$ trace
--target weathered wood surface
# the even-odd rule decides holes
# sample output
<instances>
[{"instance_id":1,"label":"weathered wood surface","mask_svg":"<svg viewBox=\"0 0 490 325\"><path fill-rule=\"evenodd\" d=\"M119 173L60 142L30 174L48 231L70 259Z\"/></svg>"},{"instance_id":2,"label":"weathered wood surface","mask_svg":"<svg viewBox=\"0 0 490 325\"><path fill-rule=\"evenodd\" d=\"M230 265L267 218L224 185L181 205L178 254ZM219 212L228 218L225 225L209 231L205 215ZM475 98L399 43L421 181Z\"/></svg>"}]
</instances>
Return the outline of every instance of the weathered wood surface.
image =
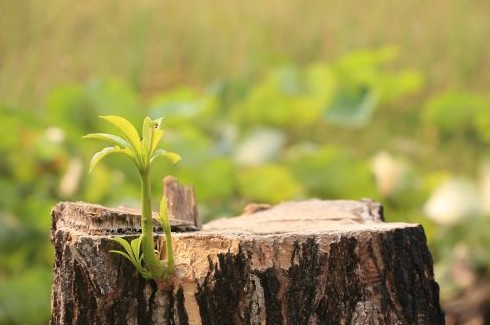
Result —
<instances>
[{"instance_id":1,"label":"weathered wood surface","mask_svg":"<svg viewBox=\"0 0 490 325\"><path fill-rule=\"evenodd\" d=\"M108 251L118 247L110 238L116 236L131 238L137 236L139 228L139 216L119 210L79 203L60 203L52 210L53 220L51 236L56 252L52 298L52 324L444 324L444 317L439 305L439 288L433 277L432 261L421 226L401 223L383 223L381 207L372 201L330 201L310 200L301 202L289 202L269 209L263 206L248 208L248 215L215 221L203 226L203 231L187 232L175 232L173 236L177 273L173 291L158 291L155 283L142 279L128 261ZM188 222L181 231L196 227ZM163 234L157 233L158 241L162 244Z\"/></svg>"},{"instance_id":2,"label":"weathered wood surface","mask_svg":"<svg viewBox=\"0 0 490 325\"><path fill-rule=\"evenodd\" d=\"M164 192L168 202L168 215L176 221L175 225L180 221L187 221L193 224L197 230L202 228L202 227L198 212L198 210L194 188L192 185L181 185L174 176L169 176L164 178L163 184Z\"/></svg>"}]
</instances>

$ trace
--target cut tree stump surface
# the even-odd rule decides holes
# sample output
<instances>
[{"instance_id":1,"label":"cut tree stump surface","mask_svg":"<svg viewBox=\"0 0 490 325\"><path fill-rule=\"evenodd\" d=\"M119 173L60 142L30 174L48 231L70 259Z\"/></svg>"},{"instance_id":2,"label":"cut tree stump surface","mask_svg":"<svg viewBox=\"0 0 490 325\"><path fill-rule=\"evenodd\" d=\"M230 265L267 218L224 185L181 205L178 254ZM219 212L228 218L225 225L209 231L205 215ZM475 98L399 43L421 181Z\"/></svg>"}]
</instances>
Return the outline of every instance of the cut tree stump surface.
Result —
<instances>
[{"instance_id":1,"label":"cut tree stump surface","mask_svg":"<svg viewBox=\"0 0 490 325\"><path fill-rule=\"evenodd\" d=\"M225 218L216 220L205 225L204 230L214 232L222 232L226 233L235 232L246 234L267 234L282 233L309 234L337 231L341 232L364 229L366 231L380 229L386 227L392 229L396 224L381 223L383 218L380 206L369 200L359 201L338 200L333 201L310 200L299 202L287 202L274 207L266 208L259 206L259 211L233 218Z\"/></svg>"},{"instance_id":2,"label":"cut tree stump surface","mask_svg":"<svg viewBox=\"0 0 490 325\"><path fill-rule=\"evenodd\" d=\"M381 206L369 200L357 201L331 201L309 200L300 202L288 202L271 208L261 205L248 207L246 215L210 222L197 231L200 225L196 222L174 220L172 224L176 274L173 291L159 291L153 281L144 280L126 259L108 251L120 248L110 238L117 236L134 239L140 231L140 217L136 212L125 209L111 209L96 205L66 202L58 204L52 211L53 220L51 236L56 252L52 296L52 324L444 324L444 316L439 305L439 288L434 279L432 260L421 225L401 223L384 223ZM165 239L163 234L157 233L157 245L163 245ZM160 232L156 222L155 231Z\"/></svg>"}]
</instances>

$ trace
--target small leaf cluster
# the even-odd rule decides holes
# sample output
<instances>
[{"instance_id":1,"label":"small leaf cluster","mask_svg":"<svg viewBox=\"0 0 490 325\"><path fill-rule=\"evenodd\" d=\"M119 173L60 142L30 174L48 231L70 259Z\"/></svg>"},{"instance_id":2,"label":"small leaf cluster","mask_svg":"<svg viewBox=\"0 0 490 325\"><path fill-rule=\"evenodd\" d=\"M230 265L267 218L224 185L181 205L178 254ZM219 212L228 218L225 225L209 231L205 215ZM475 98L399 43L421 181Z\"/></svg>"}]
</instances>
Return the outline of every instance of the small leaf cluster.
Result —
<instances>
[{"instance_id":1,"label":"small leaf cluster","mask_svg":"<svg viewBox=\"0 0 490 325\"><path fill-rule=\"evenodd\" d=\"M122 138L116 135L105 133L94 133L83 136L86 138L96 139L106 141L114 146L107 147L96 153L93 157L90 164L90 172L104 158L109 155L115 153L120 153L129 157L136 165L141 174L148 169L150 164L155 159L161 156L166 158L175 164L182 158L177 154L172 152L168 152L163 149L157 149L158 143L163 136L163 130L160 129L163 118L152 120L148 117L145 118L142 131L142 139L140 140L138 133L132 124L127 120L118 116L99 116L110 123L122 132Z\"/></svg>"},{"instance_id":2,"label":"small leaf cluster","mask_svg":"<svg viewBox=\"0 0 490 325\"><path fill-rule=\"evenodd\" d=\"M104 148L93 155L90 165L90 172L103 159L112 153L120 153L128 157L135 165L139 172L141 180L142 220L142 235L130 242L122 238L113 238L125 249L109 251L121 255L127 258L145 279L158 279L167 277L173 273L174 267L172 244L170 226L166 207L167 203L165 196L161 199L159 219L164 229L166 237L166 262L159 260L154 248L151 202L151 181L149 175L151 163L158 157L166 157L171 163L176 164L181 158L178 154L157 148L159 142L163 136L161 128L163 117L153 120L148 117L144 119L141 139L133 125L127 119L117 116L100 116L114 126L121 132L122 136L105 133L94 133L88 134L83 138L102 140L108 142L113 146Z\"/></svg>"},{"instance_id":3,"label":"small leaf cluster","mask_svg":"<svg viewBox=\"0 0 490 325\"><path fill-rule=\"evenodd\" d=\"M124 249L126 251L116 250L110 250L111 253L119 254L127 258L133 265L142 276L146 279L151 279L152 277L151 272L147 268L142 265L143 255L140 250L141 244L142 236L140 236L135 239L131 240L131 243L120 237L116 237L112 239L120 244Z\"/></svg>"},{"instance_id":4,"label":"small leaf cluster","mask_svg":"<svg viewBox=\"0 0 490 325\"><path fill-rule=\"evenodd\" d=\"M121 237L115 237L111 239L120 244L124 249L124 251L118 250L111 250L108 252L119 254L127 258L140 274L146 279L156 279L155 275L143 264L144 255L141 251L141 243L143 236L141 235L129 242ZM160 211L158 215L158 220L161 224L166 237L166 266L164 266L164 277L170 276L174 271L174 263L170 224L167 212L167 201L165 196L162 196L160 204ZM159 251L154 251L157 256Z\"/></svg>"}]
</instances>

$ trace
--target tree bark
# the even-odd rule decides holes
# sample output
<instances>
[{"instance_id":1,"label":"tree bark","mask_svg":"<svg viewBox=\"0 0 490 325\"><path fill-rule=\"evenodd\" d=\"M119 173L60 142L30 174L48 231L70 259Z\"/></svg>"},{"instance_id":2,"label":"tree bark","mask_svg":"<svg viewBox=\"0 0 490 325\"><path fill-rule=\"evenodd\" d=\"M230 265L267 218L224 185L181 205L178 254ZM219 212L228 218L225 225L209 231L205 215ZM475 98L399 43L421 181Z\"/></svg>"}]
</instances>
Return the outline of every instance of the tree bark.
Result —
<instances>
[{"instance_id":1,"label":"tree bark","mask_svg":"<svg viewBox=\"0 0 490 325\"><path fill-rule=\"evenodd\" d=\"M53 220L51 238L55 248L54 278L52 292L52 324L444 324L444 316L439 305L439 288L434 279L431 255L427 247L424 232L420 225L382 222L381 207L372 201L331 201L309 200L301 202L288 202L268 209L262 205L256 211L249 207L247 215L214 221L203 226L203 230L188 232L197 229L198 223L173 221L173 240L177 272L171 290L159 290L153 281L144 280L126 259L108 251L119 247L110 238L114 236L129 238L137 237L139 228L139 215L118 209L111 209L84 203L60 203L52 211ZM165 239L156 226L156 241L161 244Z\"/></svg>"}]
</instances>

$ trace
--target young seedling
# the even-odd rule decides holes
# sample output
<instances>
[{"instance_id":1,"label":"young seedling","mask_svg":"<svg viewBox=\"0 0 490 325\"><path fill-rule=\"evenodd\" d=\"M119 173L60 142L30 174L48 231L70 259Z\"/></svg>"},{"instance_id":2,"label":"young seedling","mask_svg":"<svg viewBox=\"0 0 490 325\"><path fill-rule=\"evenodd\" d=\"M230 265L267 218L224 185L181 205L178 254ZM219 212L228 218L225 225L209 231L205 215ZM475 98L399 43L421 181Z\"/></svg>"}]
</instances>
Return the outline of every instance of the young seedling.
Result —
<instances>
[{"instance_id":1,"label":"young seedling","mask_svg":"<svg viewBox=\"0 0 490 325\"><path fill-rule=\"evenodd\" d=\"M102 140L112 144L93 155L90 165L90 172L102 159L111 154L118 153L126 155L136 166L139 172L141 183L142 233L139 237L129 242L121 238L114 238L124 249L124 251L112 250L111 252L123 255L130 261L144 278L159 280L166 279L174 273L174 263L170 226L167 211L167 201L163 195L160 206L159 220L165 232L166 240L166 263L158 258L153 237L150 166L156 158L161 157L167 158L172 164L176 164L181 158L178 154L161 149L157 149L158 143L163 136L163 132L160 128L163 118L152 120L148 117L144 119L141 138L133 125L124 118L117 116L99 116L120 130L121 136L105 133L94 133L83 136L86 138Z\"/></svg>"}]
</instances>

